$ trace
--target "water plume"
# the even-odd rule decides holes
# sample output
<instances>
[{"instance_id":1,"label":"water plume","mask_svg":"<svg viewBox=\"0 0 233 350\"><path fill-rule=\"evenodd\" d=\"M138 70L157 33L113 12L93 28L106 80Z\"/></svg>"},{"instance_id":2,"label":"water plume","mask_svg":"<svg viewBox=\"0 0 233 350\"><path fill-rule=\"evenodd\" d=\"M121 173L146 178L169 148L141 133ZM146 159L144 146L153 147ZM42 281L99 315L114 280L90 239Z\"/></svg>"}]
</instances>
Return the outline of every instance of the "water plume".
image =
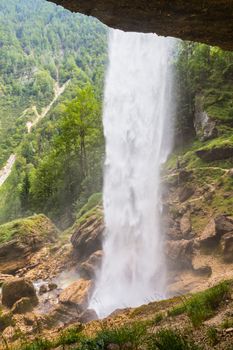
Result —
<instances>
[{"instance_id":1,"label":"water plume","mask_svg":"<svg viewBox=\"0 0 233 350\"><path fill-rule=\"evenodd\" d=\"M166 283L166 270L163 251L163 239L160 227L160 171L161 165L166 159L172 147L172 113L174 109L172 101L172 74L169 62L173 46L173 40L161 37L154 34L125 33L117 29L110 32L109 49L109 65L106 78L105 89L103 121L106 144L106 154L104 178L104 193L105 237L103 245L104 256L101 270L97 276L96 285L89 307L94 308L100 317L106 316L118 308L133 306L137 306L152 300L160 299L165 295Z\"/></svg>"}]
</instances>

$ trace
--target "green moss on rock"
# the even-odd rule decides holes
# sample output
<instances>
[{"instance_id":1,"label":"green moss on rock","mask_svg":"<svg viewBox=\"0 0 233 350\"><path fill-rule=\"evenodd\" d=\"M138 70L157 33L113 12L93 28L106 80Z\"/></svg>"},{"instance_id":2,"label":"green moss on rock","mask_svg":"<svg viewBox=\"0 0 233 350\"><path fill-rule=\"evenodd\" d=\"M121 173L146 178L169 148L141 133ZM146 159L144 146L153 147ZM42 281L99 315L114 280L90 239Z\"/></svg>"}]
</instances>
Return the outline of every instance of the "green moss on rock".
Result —
<instances>
[{"instance_id":1,"label":"green moss on rock","mask_svg":"<svg viewBox=\"0 0 233 350\"><path fill-rule=\"evenodd\" d=\"M0 226L0 243L4 243L13 239L17 237L30 236L35 235L44 237L48 236L55 236L59 233L56 227L51 221L51 220L44 215L40 214L29 217L15 220Z\"/></svg>"}]
</instances>

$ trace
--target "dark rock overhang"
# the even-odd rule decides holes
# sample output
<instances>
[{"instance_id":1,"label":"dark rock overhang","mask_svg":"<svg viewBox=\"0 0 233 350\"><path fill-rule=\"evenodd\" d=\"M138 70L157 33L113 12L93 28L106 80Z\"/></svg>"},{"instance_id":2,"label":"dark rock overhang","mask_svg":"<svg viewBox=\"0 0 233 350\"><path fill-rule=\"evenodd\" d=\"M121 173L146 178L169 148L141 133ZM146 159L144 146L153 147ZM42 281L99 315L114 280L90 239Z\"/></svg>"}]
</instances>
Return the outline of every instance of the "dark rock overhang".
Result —
<instances>
[{"instance_id":1,"label":"dark rock overhang","mask_svg":"<svg viewBox=\"0 0 233 350\"><path fill-rule=\"evenodd\" d=\"M49 0L70 10L75 12L79 12L96 17L110 27L117 28L127 31L148 32L153 32L165 36L171 36L180 38L184 40L189 40L201 42L211 45L216 45L226 50L233 50L233 0L146 0L142 1L138 0Z\"/></svg>"}]
</instances>

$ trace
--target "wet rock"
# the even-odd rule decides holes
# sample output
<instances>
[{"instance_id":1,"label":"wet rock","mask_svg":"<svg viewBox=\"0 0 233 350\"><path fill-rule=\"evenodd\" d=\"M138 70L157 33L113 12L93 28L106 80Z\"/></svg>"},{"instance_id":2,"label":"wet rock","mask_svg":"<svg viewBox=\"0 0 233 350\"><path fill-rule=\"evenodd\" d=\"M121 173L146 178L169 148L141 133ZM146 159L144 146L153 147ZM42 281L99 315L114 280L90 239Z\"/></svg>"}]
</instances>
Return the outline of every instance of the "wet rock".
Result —
<instances>
[{"instance_id":1,"label":"wet rock","mask_svg":"<svg viewBox=\"0 0 233 350\"><path fill-rule=\"evenodd\" d=\"M98 208L96 213L87 218L84 222L77 221L72 228L71 233L72 233L71 242L73 246L79 260L83 260L87 258L92 254L97 251L102 249L102 236L104 228L103 216L101 208Z\"/></svg>"},{"instance_id":2,"label":"wet rock","mask_svg":"<svg viewBox=\"0 0 233 350\"><path fill-rule=\"evenodd\" d=\"M167 241L166 244L165 248L165 252L169 266L173 269L191 268L192 267L191 260L192 262L193 246L193 241L191 240L187 240L181 239L183 240L175 241Z\"/></svg>"},{"instance_id":3,"label":"wet rock","mask_svg":"<svg viewBox=\"0 0 233 350\"><path fill-rule=\"evenodd\" d=\"M79 322L83 323L87 323L91 321L99 319L98 318L98 316L95 311L91 309L88 309L84 311L79 317Z\"/></svg>"},{"instance_id":4,"label":"wet rock","mask_svg":"<svg viewBox=\"0 0 233 350\"><path fill-rule=\"evenodd\" d=\"M12 313L15 314L22 314L33 311L34 305L35 307L33 300L27 297L24 297L19 300L15 302L12 308Z\"/></svg>"},{"instance_id":5,"label":"wet rock","mask_svg":"<svg viewBox=\"0 0 233 350\"><path fill-rule=\"evenodd\" d=\"M50 282L52 283L48 283L48 290L51 291L57 289L58 287L56 283Z\"/></svg>"},{"instance_id":6,"label":"wet rock","mask_svg":"<svg viewBox=\"0 0 233 350\"><path fill-rule=\"evenodd\" d=\"M23 278L15 278L15 279L8 280L10 281L4 283L2 289L2 304L7 307L10 308L19 300L24 297L26 297L30 299L33 305L37 305L38 301L38 298L37 298L35 289L31 281L27 280Z\"/></svg>"},{"instance_id":7,"label":"wet rock","mask_svg":"<svg viewBox=\"0 0 233 350\"><path fill-rule=\"evenodd\" d=\"M101 265L103 254L102 250L99 250L91 255L88 259L88 260L83 263L79 266L78 271L82 277L89 279L93 279L95 277L97 269L99 269Z\"/></svg>"},{"instance_id":8,"label":"wet rock","mask_svg":"<svg viewBox=\"0 0 233 350\"><path fill-rule=\"evenodd\" d=\"M229 233L224 234L221 239L220 242L221 251L223 258L225 262L229 262L229 263L233 262L233 232L229 232Z\"/></svg>"},{"instance_id":9,"label":"wet rock","mask_svg":"<svg viewBox=\"0 0 233 350\"><path fill-rule=\"evenodd\" d=\"M46 321L44 324L49 328L53 328L58 326L62 326L62 327L66 324L68 324L79 321L79 317L82 311L80 309L78 305L74 304L68 304L58 303L49 313L47 316Z\"/></svg>"},{"instance_id":10,"label":"wet rock","mask_svg":"<svg viewBox=\"0 0 233 350\"><path fill-rule=\"evenodd\" d=\"M195 192L193 188L190 186L184 186L184 187L180 189L179 194L179 198L180 202L183 202L190 198L194 193Z\"/></svg>"},{"instance_id":11,"label":"wet rock","mask_svg":"<svg viewBox=\"0 0 233 350\"><path fill-rule=\"evenodd\" d=\"M76 305L80 310L84 310L87 307L88 301L93 289L93 282L89 280L79 279L78 281L74 282L62 291L62 292L59 297L59 301L64 304L71 305Z\"/></svg>"},{"instance_id":12,"label":"wet rock","mask_svg":"<svg viewBox=\"0 0 233 350\"><path fill-rule=\"evenodd\" d=\"M227 159L233 157L233 148L232 146L228 146L224 145L222 146L214 147L211 149L201 149L196 151L196 155L201 159L205 161L211 161Z\"/></svg>"},{"instance_id":13,"label":"wet rock","mask_svg":"<svg viewBox=\"0 0 233 350\"><path fill-rule=\"evenodd\" d=\"M46 284L42 284L39 289L39 295L40 295L44 294L48 292L48 288Z\"/></svg>"}]
</instances>

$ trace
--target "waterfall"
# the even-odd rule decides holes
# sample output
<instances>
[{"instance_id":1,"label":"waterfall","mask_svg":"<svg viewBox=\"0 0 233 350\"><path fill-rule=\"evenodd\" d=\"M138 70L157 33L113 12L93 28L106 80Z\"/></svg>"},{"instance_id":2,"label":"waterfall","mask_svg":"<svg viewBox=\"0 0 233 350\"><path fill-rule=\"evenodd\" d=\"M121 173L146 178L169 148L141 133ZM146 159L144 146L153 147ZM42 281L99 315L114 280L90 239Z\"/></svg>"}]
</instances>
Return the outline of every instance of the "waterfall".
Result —
<instances>
[{"instance_id":1,"label":"waterfall","mask_svg":"<svg viewBox=\"0 0 233 350\"><path fill-rule=\"evenodd\" d=\"M103 119L106 144L106 154L104 180L104 192L105 238L103 244L104 257L101 270L97 276L95 291L91 299L89 307L94 308L100 317L106 316L118 308L140 305L164 297L166 286L166 270L163 252L163 239L160 227L160 167L170 152L172 144L172 76L169 61L174 40L161 37L154 34L125 33L118 30L111 30L109 41L109 64L105 86L104 110Z\"/></svg>"}]
</instances>

